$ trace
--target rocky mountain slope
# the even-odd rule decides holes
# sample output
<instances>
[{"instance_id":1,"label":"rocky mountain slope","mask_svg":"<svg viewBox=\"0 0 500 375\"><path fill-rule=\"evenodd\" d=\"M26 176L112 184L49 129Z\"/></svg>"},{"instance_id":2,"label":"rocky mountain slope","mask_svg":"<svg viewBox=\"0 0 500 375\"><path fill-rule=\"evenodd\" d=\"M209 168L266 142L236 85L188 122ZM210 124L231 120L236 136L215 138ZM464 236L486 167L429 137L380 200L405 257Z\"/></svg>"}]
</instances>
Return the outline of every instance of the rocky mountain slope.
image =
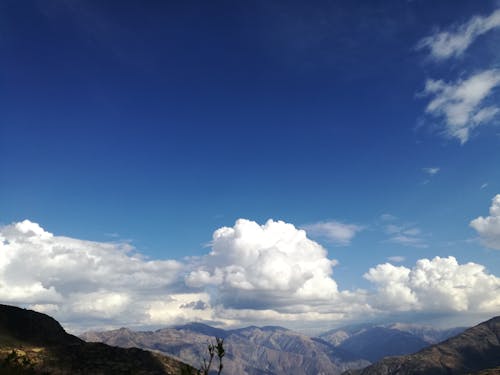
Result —
<instances>
[{"instance_id":1,"label":"rocky mountain slope","mask_svg":"<svg viewBox=\"0 0 500 375\"><path fill-rule=\"evenodd\" d=\"M202 357L206 351L206 344L216 336L225 338L224 345L226 349L226 355L224 359L224 372L228 374L251 375L263 374L270 375L276 375L339 374L348 369L366 367L370 362L361 359L320 339L316 339L279 327L249 327L241 329L226 331L220 330L200 324L191 324L183 326L162 329L152 332L134 332L124 328L117 330L105 332L90 332L80 336L86 341L100 341L112 345L117 345L125 347L139 347L175 356L194 366L199 366Z\"/></svg>"},{"instance_id":2,"label":"rocky mountain slope","mask_svg":"<svg viewBox=\"0 0 500 375\"><path fill-rule=\"evenodd\" d=\"M435 375L442 374L500 374L500 316L468 329L462 333L439 344L434 345L411 355L387 358L362 370L348 372L349 374L368 375L406 375L412 374L416 375L423 374Z\"/></svg>"},{"instance_id":3,"label":"rocky mountain slope","mask_svg":"<svg viewBox=\"0 0 500 375\"><path fill-rule=\"evenodd\" d=\"M0 305L0 374L96 374L141 374L145 375L180 374L196 374L195 368L168 357L136 348L126 349L115 347L100 343L87 343L80 339L65 332L59 323L47 315L28 310L6 305Z\"/></svg>"}]
</instances>

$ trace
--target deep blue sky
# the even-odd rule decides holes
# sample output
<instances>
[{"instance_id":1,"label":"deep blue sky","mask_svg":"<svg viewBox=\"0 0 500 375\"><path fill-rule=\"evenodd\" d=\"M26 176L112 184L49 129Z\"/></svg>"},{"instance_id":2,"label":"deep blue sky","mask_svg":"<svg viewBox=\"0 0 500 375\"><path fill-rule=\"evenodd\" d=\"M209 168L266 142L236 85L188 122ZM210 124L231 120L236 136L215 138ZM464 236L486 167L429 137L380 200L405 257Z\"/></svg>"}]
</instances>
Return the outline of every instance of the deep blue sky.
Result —
<instances>
[{"instance_id":1,"label":"deep blue sky","mask_svg":"<svg viewBox=\"0 0 500 375\"><path fill-rule=\"evenodd\" d=\"M0 219L3 224L29 219L58 235L98 241L128 240L142 253L154 259L180 259L185 256L205 254L213 231L242 217L263 224L269 217L299 226L332 220L364 227L346 247L317 239L340 264L335 269L338 284L346 288L365 286L361 274L391 256L401 256L410 268L418 258L453 255L462 263L472 261L487 265L488 271L500 275L500 256L474 240L477 235L468 223L474 218L487 215L491 200L500 190L500 143L498 121L477 128L462 146L458 139L442 136L438 119L424 115L430 98L421 96L427 79L442 79L450 83L480 70L499 66L499 54L492 45L500 39L498 30L481 37L459 58L441 63L430 60L428 50L415 49L419 40L439 30L465 23L474 15L488 15L497 7L494 1L457 0L441 1L209 1L2 1L0 7ZM389 240L382 214L394 215L397 225L419 229L418 240L426 246L409 246ZM439 167L439 172L431 176L422 168Z\"/></svg>"}]
</instances>

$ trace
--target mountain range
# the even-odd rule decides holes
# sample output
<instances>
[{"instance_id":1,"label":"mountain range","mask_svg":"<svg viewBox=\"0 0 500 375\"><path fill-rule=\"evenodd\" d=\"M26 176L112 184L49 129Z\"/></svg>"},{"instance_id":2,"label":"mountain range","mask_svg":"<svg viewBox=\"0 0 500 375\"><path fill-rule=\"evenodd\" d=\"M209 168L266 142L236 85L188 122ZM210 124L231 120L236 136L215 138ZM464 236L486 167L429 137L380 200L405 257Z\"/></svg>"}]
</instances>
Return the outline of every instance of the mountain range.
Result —
<instances>
[{"instance_id":1,"label":"mountain range","mask_svg":"<svg viewBox=\"0 0 500 375\"><path fill-rule=\"evenodd\" d=\"M249 327L233 330L218 330L212 327L201 324L188 324L188 325L162 329L152 332L135 332L125 328L104 332L88 332L81 336L84 340L105 342L110 345L115 345L125 347L137 347L161 352L176 357L194 366L198 366L206 351L207 344L215 336L223 338L227 354L224 358L224 372L228 374L255 375L260 374L275 375L340 374L347 369L367 367L370 363L330 344L322 339L309 337L281 327Z\"/></svg>"},{"instance_id":2,"label":"mountain range","mask_svg":"<svg viewBox=\"0 0 500 375\"><path fill-rule=\"evenodd\" d=\"M272 326L264 327L249 327L231 330L223 330L199 323L190 324L162 329L152 332L136 332L125 328L103 332L87 332L80 336L87 341L96 341L127 348L134 347L157 351L177 358L196 367L200 365L200 361L206 349L206 343L216 337L224 338L227 354L225 358L225 371L229 374L262 374L273 375L340 374L347 369L360 369L386 356L412 353L429 345L441 338L445 338L464 329L458 329L442 331L424 327L404 325L381 326L368 324L341 328L327 332L317 337L310 337L285 328Z\"/></svg>"},{"instance_id":3,"label":"mountain range","mask_svg":"<svg viewBox=\"0 0 500 375\"><path fill-rule=\"evenodd\" d=\"M371 346L385 347L389 351L401 350L396 344L406 342L406 350L415 345L437 340L461 329L441 331L423 327L398 324L383 326L366 325L346 327L327 332L317 337L309 337L281 327L249 327L231 330L224 330L197 323L161 329L153 332L135 332L125 328L104 332L89 332L81 336L89 341L104 341L108 343L88 342L67 333L56 320L44 314L12 306L0 305L0 374L121 374L194 375L207 351L207 344L215 337L224 338L225 353L223 374L252 374L281 375L288 374L403 375L472 374L485 375L500 374L500 316L468 329L440 343L430 345L413 354L387 357L371 365L365 358L371 354L374 358L383 352L377 348L373 352L366 349ZM178 358L162 355L168 353ZM364 358L359 355L365 351Z\"/></svg>"}]
</instances>

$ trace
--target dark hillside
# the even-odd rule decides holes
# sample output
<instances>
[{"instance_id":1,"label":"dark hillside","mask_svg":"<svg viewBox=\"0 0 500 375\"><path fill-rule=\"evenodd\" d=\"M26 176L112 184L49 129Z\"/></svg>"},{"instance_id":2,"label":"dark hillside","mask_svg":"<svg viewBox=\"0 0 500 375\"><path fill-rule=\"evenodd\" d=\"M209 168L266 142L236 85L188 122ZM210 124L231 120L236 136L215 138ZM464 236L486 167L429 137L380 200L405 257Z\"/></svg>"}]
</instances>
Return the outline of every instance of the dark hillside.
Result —
<instances>
[{"instance_id":1,"label":"dark hillside","mask_svg":"<svg viewBox=\"0 0 500 375\"><path fill-rule=\"evenodd\" d=\"M91 374L100 375L109 374L178 375L196 374L195 369L183 363L168 357L136 348L125 349L98 343L88 343L66 332L56 320L46 315L33 311L6 305L0 305L0 374Z\"/></svg>"}]
</instances>

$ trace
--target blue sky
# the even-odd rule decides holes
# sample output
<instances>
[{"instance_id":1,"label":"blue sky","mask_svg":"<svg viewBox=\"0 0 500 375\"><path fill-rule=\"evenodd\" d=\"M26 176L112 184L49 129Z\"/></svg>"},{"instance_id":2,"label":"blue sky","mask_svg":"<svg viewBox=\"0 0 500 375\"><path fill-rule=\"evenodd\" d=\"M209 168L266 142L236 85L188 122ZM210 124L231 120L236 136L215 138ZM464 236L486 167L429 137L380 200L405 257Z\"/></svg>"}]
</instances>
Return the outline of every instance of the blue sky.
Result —
<instances>
[{"instance_id":1,"label":"blue sky","mask_svg":"<svg viewBox=\"0 0 500 375\"><path fill-rule=\"evenodd\" d=\"M229 276L237 262L218 267L207 260L219 245L211 237L220 227L241 228L241 239L257 235L248 223L284 222L306 231L308 241L314 241L336 265L324 266L324 274L312 276L304 265L303 281L324 277L326 291L333 279L341 293L381 293L387 284L366 276L370 269L387 262L417 272L417 260L453 256L459 265L480 264L493 293L500 284L500 223L493 200L500 191L499 63L500 19L498 1L342 1L165 2L59 1L2 1L0 21L0 220L4 234L3 284L28 288L23 292L0 295L2 301L26 305L56 315L70 326L130 324L163 324L192 319L228 325L271 321L290 322L292 309L319 306L316 314L334 314L322 301L331 297L299 294L301 284L291 276L288 285L260 284L246 274L248 284L235 283ZM52 259L55 249L64 248L70 258L108 244L115 253L126 247L130 257L140 256L145 265L157 262L178 262L174 277L158 289L172 300L176 294L184 305L202 300L208 316L165 314L176 307L152 300L158 319L144 319L155 313L133 310L131 302L145 291L125 296L116 314L131 308L138 316L122 323L113 315L102 321L81 311L101 311L128 283L109 291L88 275L91 287L66 291L49 280L64 280L65 267L38 270L41 279L11 280L16 254L12 245L21 233L39 236L37 241L24 239L21 249L46 249L41 262ZM500 304L485 296L485 309L475 311L468 300L465 307L427 305L414 287L415 301L404 307L390 304L379 306L363 299L374 318L404 312L407 320L428 314L459 316L465 322L497 312ZM264 257L277 257L269 271L286 261L268 249L267 239L242 250L226 236L220 254L254 251ZM101 307L63 310L90 288L103 295ZM324 326L357 318L346 308L340 314L319 319ZM279 292L297 298L272 307L268 300ZM299 246L296 265L309 258L306 247ZM29 292L38 285L55 293L52 297ZM109 277L121 273L105 255ZM60 245L54 238L72 239L74 245ZM43 233L54 233L49 246ZM289 231L270 225L269 232ZM487 222L469 224L481 215ZM27 265L22 272L33 273Z\"/></svg>"}]
</instances>

